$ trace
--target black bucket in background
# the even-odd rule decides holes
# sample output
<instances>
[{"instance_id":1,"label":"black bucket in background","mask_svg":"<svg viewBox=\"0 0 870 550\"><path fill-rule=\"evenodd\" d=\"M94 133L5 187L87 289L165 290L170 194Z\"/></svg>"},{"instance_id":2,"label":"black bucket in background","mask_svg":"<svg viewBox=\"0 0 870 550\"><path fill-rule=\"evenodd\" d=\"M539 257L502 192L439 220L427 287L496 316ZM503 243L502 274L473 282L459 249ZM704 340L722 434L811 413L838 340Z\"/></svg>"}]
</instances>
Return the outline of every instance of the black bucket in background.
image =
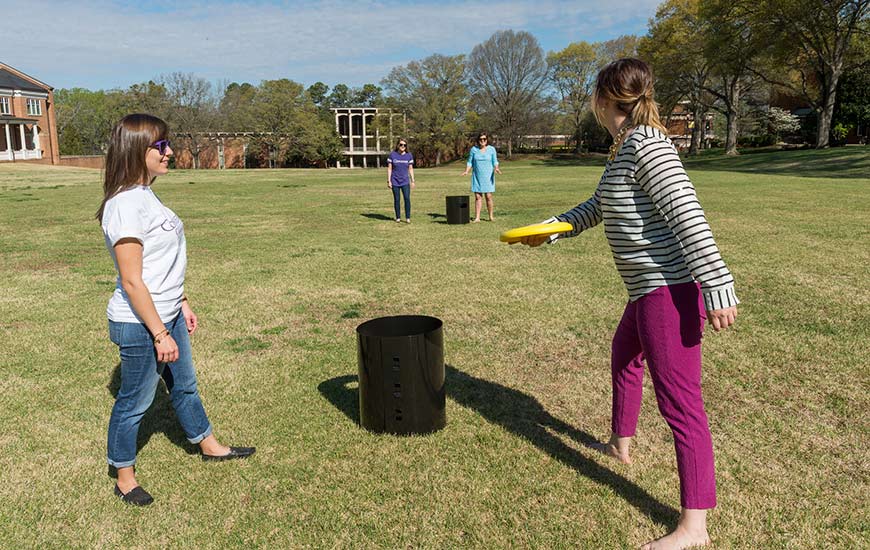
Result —
<instances>
[{"instance_id":1,"label":"black bucket in background","mask_svg":"<svg viewBox=\"0 0 870 550\"><path fill-rule=\"evenodd\" d=\"M465 224L469 223L470 217L470 204L468 195L463 195L459 196L446 196L447 224Z\"/></svg>"},{"instance_id":2,"label":"black bucket in background","mask_svg":"<svg viewBox=\"0 0 870 550\"><path fill-rule=\"evenodd\" d=\"M445 393L445 371L443 353L442 321L434 317L409 315L377 318L357 326L359 382L360 426L373 432L406 435L431 433L446 426Z\"/></svg>"}]
</instances>

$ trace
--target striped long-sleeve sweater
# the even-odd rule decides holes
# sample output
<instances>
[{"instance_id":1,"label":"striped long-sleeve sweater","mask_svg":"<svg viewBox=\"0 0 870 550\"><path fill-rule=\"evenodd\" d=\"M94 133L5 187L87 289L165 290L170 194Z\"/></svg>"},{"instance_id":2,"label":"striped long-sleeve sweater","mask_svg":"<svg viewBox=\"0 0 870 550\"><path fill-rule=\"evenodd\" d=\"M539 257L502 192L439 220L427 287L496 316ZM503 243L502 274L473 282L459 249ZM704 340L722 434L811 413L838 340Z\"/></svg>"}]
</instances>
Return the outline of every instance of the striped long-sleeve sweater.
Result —
<instances>
[{"instance_id":1,"label":"striped long-sleeve sweater","mask_svg":"<svg viewBox=\"0 0 870 550\"><path fill-rule=\"evenodd\" d=\"M730 307L739 303L734 290L734 281L720 254L692 184L671 141L660 130L647 126L638 126L626 138L613 161L609 162L593 196L569 211L549 220L570 222L575 230L561 235L570 238L602 222L618 270L633 301L661 286L696 281L700 283L707 311Z\"/></svg>"}]
</instances>

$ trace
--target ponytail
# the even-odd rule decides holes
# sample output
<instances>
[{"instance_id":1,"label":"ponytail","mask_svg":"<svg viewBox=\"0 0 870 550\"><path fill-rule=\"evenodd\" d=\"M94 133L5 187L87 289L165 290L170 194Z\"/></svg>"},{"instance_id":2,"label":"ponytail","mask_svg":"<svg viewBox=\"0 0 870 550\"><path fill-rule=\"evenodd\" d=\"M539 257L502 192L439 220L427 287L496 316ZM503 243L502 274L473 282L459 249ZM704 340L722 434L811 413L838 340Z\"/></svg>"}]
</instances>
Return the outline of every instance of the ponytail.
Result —
<instances>
[{"instance_id":1,"label":"ponytail","mask_svg":"<svg viewBox=\"0 0 870 550\"><path fill-rule=\"evenodd\" d=\"M633 125L647 125L658 129L667 135L667 130L661 121L657 104L654 99L653 75L649 66L644 62L635 58L623 58L608 64L598 73L592 98L593 106L597 106L599 101L603 99L615 101L620 109L630 117ZM597 121L602 124L597 107L594 111Z\"/></svg>"},{"instance_id":2,"label":"ponytail","mask_svg":"<svg viewBox=\"0 0 870 550\"><path fill-rule=\"evenodd\" d=\"M660 117L657 103L652 98L652 90L650 90L649 95L645 94L638 98L630 112L630 117L634 125L644 125L653 127L659 130L667 136L667 129L662 123Z\"/></svg>"}]
</instances>

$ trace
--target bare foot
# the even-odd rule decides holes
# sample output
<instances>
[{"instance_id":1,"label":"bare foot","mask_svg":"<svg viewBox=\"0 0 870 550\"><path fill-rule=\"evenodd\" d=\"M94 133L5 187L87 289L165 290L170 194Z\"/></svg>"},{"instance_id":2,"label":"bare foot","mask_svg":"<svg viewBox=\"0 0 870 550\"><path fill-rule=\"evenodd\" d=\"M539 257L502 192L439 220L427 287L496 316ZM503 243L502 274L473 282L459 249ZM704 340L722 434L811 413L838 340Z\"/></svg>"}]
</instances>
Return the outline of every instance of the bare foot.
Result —
<instances>
[{"instance_id":1,"label":"bare foot","mask_svg":"<svg viewBox=\"0 0 870 550\"><path fill-rule=\"evenodd\" d=\"M475 219L471 220L471 223L479 223L480 221L480 219Z\"/></svg>"},{"instance_id":2,"label":"bare foot","mask_svg":"<svg viewBox=\"0 0 870 550\"><path fill-rule=\"evenodd\" d=\"M608 442L609 443L598 443L590 444L590 447L604 454L613 458L624 464L632 464L632 460L628 452L620 452L616 445Z\"/></svg>"},{"instance_id":3,"label":"bare foot","mask_svg":"<svg viewBox=\"0 0 870 550\"><path fill-rule=\"evenodd\" d=\"M705 528L701 531L691 532L679 525L673 532L665 536L642 545L641 550L678 550L708 546L712 543Z\"/></svg>"}]
</instances>

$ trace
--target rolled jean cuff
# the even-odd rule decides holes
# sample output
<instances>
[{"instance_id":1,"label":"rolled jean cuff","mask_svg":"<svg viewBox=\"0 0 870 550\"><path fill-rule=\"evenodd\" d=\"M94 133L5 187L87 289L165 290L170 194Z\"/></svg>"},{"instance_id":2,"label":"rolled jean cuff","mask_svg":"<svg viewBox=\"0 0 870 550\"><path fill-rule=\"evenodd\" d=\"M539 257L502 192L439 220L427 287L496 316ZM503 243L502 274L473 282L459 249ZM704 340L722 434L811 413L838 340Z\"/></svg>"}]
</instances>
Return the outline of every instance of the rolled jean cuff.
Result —
<instances>
[{"instance_id":1,"label":"rolled jean cuff","mask_svg":"<svg viewBox=\"0 0 870 550\"><path fill-rule=\"evenodd\" d=\"M114 461L110 458L107 457L107 461L109 465L117 469L122 468L129 467L134 465L136 461L135 459L127 461L122 461L120 462Z\"/></svg>"},{"instance_id":2,"label":"rolled jean cuff","mask_svg":"<svg viewBox=\"0 0 870 550\"><path fill-rule=\"evenodd\" d=\"M197 444L212 434L212 427L210 423L206 430L200 435L193 438L188 438L188 441L192 444Z\"/></svg>"}]
</instances>

